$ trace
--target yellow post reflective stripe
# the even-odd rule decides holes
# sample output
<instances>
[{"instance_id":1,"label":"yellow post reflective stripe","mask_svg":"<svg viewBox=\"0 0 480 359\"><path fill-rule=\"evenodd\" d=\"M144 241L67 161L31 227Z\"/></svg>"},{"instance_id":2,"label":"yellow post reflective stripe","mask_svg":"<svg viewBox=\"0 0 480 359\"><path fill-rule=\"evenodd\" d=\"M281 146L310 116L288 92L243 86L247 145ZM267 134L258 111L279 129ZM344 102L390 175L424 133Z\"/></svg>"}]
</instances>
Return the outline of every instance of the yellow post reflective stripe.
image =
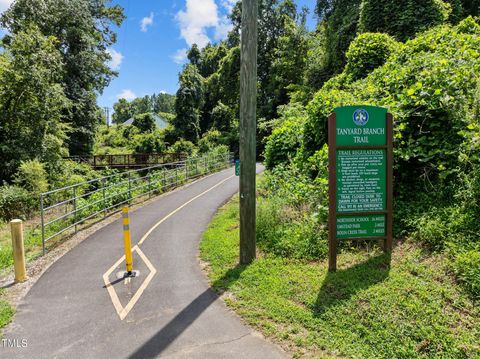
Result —
<instances>
[{"instance_id":1,"label":"yellow post reflective stripe","mask_svg":"<svg viewBox=\"0 0 480 359\"><path fill-rule=\"evenodd\" d=\"M129 211L128 207L124 207L122 213L123 220L124 240L125 253L126 263L126 269L128 273L131 273L133 269L133 262L131 246L131 240L129 222Z\"/></svg>"}]
</instances>

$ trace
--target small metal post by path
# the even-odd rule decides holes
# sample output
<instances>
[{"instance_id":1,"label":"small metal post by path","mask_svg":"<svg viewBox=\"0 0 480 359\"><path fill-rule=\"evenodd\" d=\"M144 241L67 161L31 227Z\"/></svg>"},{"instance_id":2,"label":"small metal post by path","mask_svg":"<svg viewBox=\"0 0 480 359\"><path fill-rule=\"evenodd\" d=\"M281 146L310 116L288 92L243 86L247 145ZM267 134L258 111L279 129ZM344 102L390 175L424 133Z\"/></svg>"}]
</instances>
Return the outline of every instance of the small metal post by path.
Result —
<instances>
[{"instance_id":1,"label":"small metal post by path","mask_svg":"<svg viewBox=\"0 0 480 359\"><path fill-rule=\"evenodd\" d=\"M27 278L26 273L25 262L24 247L23 224L21 220L17 219L10 222L11 228L12 243L14 264L15 282L24 282Z\"/></svg>"},{"instance_id":2,"label":"small metal post by path","mask_svg":"<svg viewBox=\"0 0 480 359\"><path fill-rule=\"evenodd\" d=\"M126 271L128 276L132 276L133 266L133 262L131 244L130 226L129 217L129 207L124 207L122 211L123 222L124 242L125 255L126 267Z\"/></svg>"}]
</instances>

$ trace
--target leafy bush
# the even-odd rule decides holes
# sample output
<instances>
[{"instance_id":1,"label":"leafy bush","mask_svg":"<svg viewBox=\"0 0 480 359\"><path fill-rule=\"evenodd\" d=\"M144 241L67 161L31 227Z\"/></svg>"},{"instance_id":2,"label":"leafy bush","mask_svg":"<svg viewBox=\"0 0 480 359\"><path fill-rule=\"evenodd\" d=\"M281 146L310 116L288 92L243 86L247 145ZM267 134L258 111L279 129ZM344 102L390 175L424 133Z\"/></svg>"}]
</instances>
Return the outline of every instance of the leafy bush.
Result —
<instances>
[{"instance_id":1,"label":"leafy bush","mask_svg":"<svg viewBox=\"0 0 480 359\"><path fill-rule=\"evenodd\" d=\"M354 105L359 102L352 92L338 89L325 90L321 89L315 96L306 108L308 114L304 129L303 144L303 150L306 157L310 157L312 155L328 141L328 118L335 108L338 107L350 105Z\"/></svg>"},{"instance_id":2,"label":"leafy bush","mask_svg":"<svg viewBox=\"0 0 480 359\"><path fill-rule=\"evenodd\" d=\"M475 298L480 299L480 250L477 249L461 253L456 257L453 263L453 267L460 281L464 284L467 289Z\"/></svg>"},{"instance_id":3,"label":"leafy bush","mask_svg":"<svg viewBox=\"0 0 480 359\"><path fill-rule=\"evenodd\" d=\"M451 232L444 216L437 213L434 208L430 208L429 211L419 218L415 219L415 226L416 230L413 234L415 239L426 244L433 249L440 250L444 249Z\"/></svg>"},{"instance_id":4,"label":"leafy bush","mask_svg":"<svg viewBox=\"0 0 480 359\"><path fill-rule=\"evenodd\" d=\"M133 126L137 127L140 131L140 132L145 133L154 131L156 127L155 120L152 113L144 113L146 114L142 114L136 115L134 117Z\"/></svg>"},{"instance_id":5,"label":"leafy bush","mask_svg":"<svg viewBox=\"0 0 480 359\"><path fill-rule=\"evenodd\" d=\"M201 153L206 153L210 151L214 148L219 145L222 135L220 131L216 130L211 130L207 132L206 132L199 141L198 144L200 154Z\"/></svg>"},{"instance_id":6,"label":"leafy bush","mask_svg":"<svg viewBox=\"0 0 480 359\"><path fill-rule=\"evenodd\" d=\"M404 41L414 36L418 33L424 31L433 26L442 24L448 19L451 9L449 4L440 0L398 0L394 1L388 0L363 0L359 24L359 32L378 32L390 34L400 40Z\"/></svg>"},{"instance_id":7,"label":"leafy bush","mask_svg":"<svg viewBox=\"0 0 480 359\"><path fill-rule=\"evenodd\" d=\"M140 133L139 129L136 126L119 124L120 125L106 126L100 126L98 131L97 131L94 148L94 152L96 155L113 154L128 154L133 152L133 149L131 145L134 141L135 136Z\"/></svg>"},{"instance_id":8,"label":"leafy bush","mask_svg":"<svg viewBox=\"0 0 480 359\"><path fill-rule=\"evenodd\" d=\"M184 153L190 156L196 151L196 147L191 141L183 140L185 139L180 139L171 146L168 150L169 152L176 153Z\"/></svg>"},{"instance_id":9,"label":"leafy bush","mask_svg":"<svg viewBox=\"0 0 480 359\"><path fill-rule=\"evenodd\" d=\"M38 203L37 199L32 194L22 187L9 185L0 186L0 218L8 221L16 218L23 219L27 219L31 217Z\"/></svg>"},{"instance_id":10,"label":"leafy bush","mask_svg":"<svg viewBox=\"0 0 480 359\"><path fill-rule=\"evenodd\" d=\"M135 135L133 141L132 146L134 146L134 153L162 153L166 151L166 146L163 139L164 135L163 131L157 130L151 133Z\"/></svg>"},{"instance_id":11,"label":"leafy bush","mask_svg":"<svg viewBox=\"0 0 480 359\"><path fill-rule=\"evenodd\" d=\"M308 158L327 141L326 133L328 116L335 107L360 103L387 107L396 117L395 152L397 161L396 176L396 183L411 183L422 179L433 181L438 178L446 178L459 168L459 152L470 152L471 142L471 132L478 128L472 114L480 67L480 33L475 26L469 26L469 32L463 32L467 24L471 24L473 20L469 18L460 23L457 27L438 27L421 35L417 38L406 43L402 50L392 55L386 64L377 69L364 79L337 88L333 86L320 90L307 107L308 117L305 125L303 149Z\"/></svg>"},{"instance_id":12,"label":"leafy bush","mask_svg":"<svg viewBox=\"0 0 480 359\"><path fill-rule=\"evenodd\" d=\"M50 173L50 177L49 180L52 188L61 188L88 181L94 179L98 177L98 172L92 169L92 167L87 164L77 162L68 160L63 160L54 172Z\"/></svg>"},{"instance_id":13,"label":"leafy bush","mask_svg":"<svg viewBox=\"0 0 480 359\"><path fill-rule=\"evenodd\" d=\"M401 46L401 44L395 41L393 38L386 34L380 33L365 33L358 36L351 44L346 54L347 62L345 70L349 82L355 81L364 78L375 69L383 65L388 59L395 49Z\"/></svg>"},{"instance_id":14,"label":"leafy bush","mask_svg":"<svg viewBox=\"0 0 480 359\"><path fill-rule=\"evenodd\" d=\"M265 252L280 256L285 257L307 260L325 259L328 252L327 231L323 221L320 221L317 213L304 217L306 213L289 205L286 199L276 196L263 201L259 201L257 220L257 239L259 245Z\"/></svg>"},{"instance_id":15,"label":"leafy bush","mask_svg":"<svg viewBox=\"0 0 480 359\"><path fill-rule=\"evenodd\" d=\"M351 63L344 72L327 82L306 107L307 115L303 131L303 143L287 157L279 157L271 176L267 176L268 191L280 198L275 206L260 209L260 239L276 252L296 256L290 248L298 226L310 227L312 213L323 213L322 206L326 206L326 153L323 149L327 141L327 122L329 114L337 107L362 104L386 107L394 114L395 176L395 234L408 237L425 245L428 249L442 251L451 257L453 266L460 280L473 295L478 295L478 255L480 244L480 81L480 24L474 18L467 18L455 26L438 26L403 44L393 44L399 49L392 52L385 63L372 71L364 79L352 80L362 72L360 69L377 66L365 55L367 62ZM267 143L267 147L282 148L288 141L272 134ZM351 59L359 59L352 51L363 50L360 39L352 47ZM283 122L277 121L274 133L285 131ZM308 242L308 230L303 237Z\"/></svg>"},{"instance_id":16,"label":"leafy bush","mask_svg":"<svg viewBox=\"0 0 480 359\"><path fill-rule=\"evenodd\" d=\"M328 252L327 229L328 208L326 205L327 183L323 177L324 172L318 172L319 176L313 181L307 176L292 162L289 166L279 165L271 171L266 171L265 180L261 187L263 198L259 201L257 219L257 236L260 247L266 252L281 256L305 260L314 260L326 258ZM321 152L327 153L324 149L315 157L321 162L318 167L325 165L326 156L320 155Z\"/></svg>"},{"instance_id":17,"label":"leafy bush","mask_svg":"<svg viewBox=\"0 0 480 359\"><path fill-rule=\"evenodd\" d=\"M44 165L37 160L30 160L28 161L22 161L19 167L17 174L15 175L14 182L17 185L22 187L31 192L35 194L39 194L48 190L48 185L47 174L45 170Z\"/></svg>"},{"instance_id":18,"label":"leafy bush","mask_svg":"<svg viewBox=\"0 0 480 359\"><path fill-rule=\"evenodd\" d=\"M281 112L282 117L278 120L279 124L275 127L271 135L266 140L265 155L264 153L266 167L270 169L281 163L287 163L290 159L294 157L297 151L301 146L303 138L303 129L306 116L305 111L302 107L297 104L283 109Z\"/></svg>"}]
</instances>

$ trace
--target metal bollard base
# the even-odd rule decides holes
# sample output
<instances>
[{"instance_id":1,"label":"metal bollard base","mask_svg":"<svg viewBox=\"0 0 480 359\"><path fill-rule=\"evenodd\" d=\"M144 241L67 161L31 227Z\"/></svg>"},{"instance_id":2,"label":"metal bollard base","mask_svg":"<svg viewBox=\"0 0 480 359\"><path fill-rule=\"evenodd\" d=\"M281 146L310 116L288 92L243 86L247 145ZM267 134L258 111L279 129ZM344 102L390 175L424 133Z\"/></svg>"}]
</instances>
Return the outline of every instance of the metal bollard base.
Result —
<instances>
[{"instance_id":1,"label":"metal bollard base","mask_svg":"<svg viewBox=\"0 0 480 359\"><path fill-rule=\"evenodd\" d=\"M124 271L118 272L116 275L117 279L128 278L134 278L139 276L140 275L140 271L136 270L134 270L130 272Z\"/></svg>"}]
</instances>

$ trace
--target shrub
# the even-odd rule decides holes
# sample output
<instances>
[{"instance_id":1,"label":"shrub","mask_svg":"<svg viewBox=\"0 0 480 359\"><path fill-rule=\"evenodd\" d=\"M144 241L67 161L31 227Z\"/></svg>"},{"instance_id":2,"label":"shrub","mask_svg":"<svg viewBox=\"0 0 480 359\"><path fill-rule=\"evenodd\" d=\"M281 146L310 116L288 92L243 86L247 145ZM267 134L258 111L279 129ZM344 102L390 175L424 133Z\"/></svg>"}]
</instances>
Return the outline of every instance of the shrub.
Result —
<instances>
[{"instance_id":1,"label":"shrub","mask_svg":"<svg viewBox=\"0 0 480 359\"><path fill-rule=\"evenodd\" d=\"M34 196L25 189L19 186L5 185L0 187L0 218L1 218L7 221L17 218L22 219L27 219L31 217L38 204L38 202Z\"/></svg>"},{"instance_id":2,"label":"shrub","mask_svg":"<svg viewBox=\"0 0 480 359\"><path fill-rule=\"evenodd\" d=\"M345 72L350 82L364 78L375 69L383 65L394 51L397 48L401 45L388 35L381 33L365 33L358 36L351 44L346 54L347 62Z\"/></svg>"},{"instance_id":3,"label":"shrub","mask_svg":"<svg viewBox=\"0 0 480 359\"><path fill-rule=\"evenodd\" d=\"M416 230L414 234L413 233L415 239L426 244L431 248L435 250L440 250L444 249L447 241L449 237L450 233L446 220L440 215L436 213L435 214L429 213L435 209L430 209L428 214L427 212L422 216L415 220L415 226Z\"/></svg>"},{"instance_id":4,"label":"shrub","mask_svg":"<svg viewBox=\"0 0 480 359\"><path fill-rule=\"evenodd\" d=\"M214 148L219 145L222 135L220 131L212 129L205 133L199 141L198 144L200 154L201 153L206 153L210 151Z\"/></svg>"},{"instance_id":5,"label":"shrub","mask_svg":"<svg viewBox=\"0 0 480 359\"><path fill-rule=\"evenodd\" d=\"M366 78L338 88L333 86L321 89L307 107L308 117L305 125L303 151L308 158L327 141L326 131L328 115L338 106L361 104L387 107L395 116L396 122L395 135L396 183L413 183L421 179L432 182L440 178L446 179L459 168L459 149L471 147L471 132L478 128L469 119L474 104L480 66L480 35L472 29L475 34L458 32L473 20L470 18L463 21L456 27L438 27L406 43L402 50L394 53L384 65L375 70Z\"/></svg>"},{"instance_id":6,"label":"shrub","mask_svg":"<svg viewBox=\"0 0 480 359\"><path fill-rule=\"evenodd\" d=\"M191 141L183 140L185 139L181 139L176 142L169 148L169 152L176 153L184 153L190 156L196 151L196 147Z\"/></svg>"},{"instance_id":7,"label":"shrub","mask_svg":"<svg viewBox=\"0 0 480 359\"><path fill-rule=\"evenodd\" d=\"M257 218L257 233L258 243L261 249L265 252L284 257L306 260L314 260L326 258L328 251L328 247L326 226L319 220L319 216L315 213L308 215L305 211L297 209L289 205L285 198L275 196L259 202Z\"/></svg>"},{"instance_id":8,"label":"shrub","mask_svg":"<svg viewBox=\"0 0 480 359\"><path fill-rule=\"evenodd\" d=\"M83 164L78 162L67 160L65 160L60 163L60 165L55 172L50 174L50 180L52 188L61 188L80 183L84 182L97 178L100 175L87 164Z\"/></svg>"},{"instance_id":9,"label":"shrub","mask_svg":"<svg viewBox=\"0 0 480 359\"><path fill-rule=\"evenodd\" d=\"M48 190L48 185L47 174L45 170L44 165L37 160L30 160L28 161L22 161L19 167L17 174L15 175L14 182L16 185L21 186L27 190L35 194L39 194Z\"/></svg>"},{"instance_id":10,"label":"shrub","mask_svg":"<svg viewBox=\"0 0 480 359\"><path fill-rule=\"evenodd\" d=\"M336 107L359 104L357 97L350 91L345 91L337 89L325 90L321 89L315 96L311 102L307 105L307 119L304 126L303 143L303 149L306 157L310 157L328 141L328 117L333 112Z\"/></svg>"},{"instance_id":11,"label":"shrub","mask_svg":"<svg viewBox=\"0 0 480 359\"><path fill-rule=\"evenodd\" d=\"M152 113L146 113L144 114L135 115L134 117L133 126L137 127L142 133L150 132L154 131L156 127L155 120Z\"/></svg>"},{"instance_id":12,"label":"shrub","mask_svg":"<svg viewBox=\"0 0 480 359\"><path fill-rule=\"evenodd\" d=\"M221 158L219 157L224 156L231 153L228 146L224 145L219 145L215 147L214 147L208 152L204 154L202 154L203 156ZM197 156L199 155L198 153Z\"/></svg>"},{"instance_id":13,"label":"shrub","mask_svg":"<svg viewBox=\"0 0 480 359\"><path fill-rule=\"evenodd\" d=\"M235 118L235 114L233 110L229 107L224 104L220 101L213 109L211 113L211 121L214 127L215 128L223 132L226 132L230 130L234 122Z\"/></svg>"},{"instance_id":14,"label":"shrub","mask_svg":"<svg viewBox=\"0 0 480 359\"><path fill-rule=\"evenodd\" d=\"M458 255L455 259L453 263L453 267L457 276L467 290L471 293L474 298L480 299L480 249L465 252Z\"/></svg>"},{"instance_id":15,"label":"shrub","mask_svg":"<svg viewBox=\"0 0 480 359\"><path fill-rule=\"evenodd\" d=\"M401 41L404 41L414 36L418 33L424 31L433 26L443 24L448 18L452 8L445 2L440 0L397 0L393 1L389 0L364 0L361 9L359 28L359 32L375 32L386 33L395 37Z\"/></svg>"},{"instance_id":16,"label":"shrub","mask_svg":"<svg viewBox=\"0 0 480 359\"><path fill-rule=\"evenodd\" d=\"M301 105L293 105L281 110L281 117L278 122L272 133L266 140L265 152L264 154L266 167L270 169L279 164L289 162L295 155L295 154L302 144L303 136L303 129L306 117L305 110Z\"/></svg>"},{"instance_id":17,"label":"shrub","mask_svg":"<svg viewBox=\"0 0 480 359\"><path fill-rule=\"evenodd\" d=\"M132 148L134 145L134 152L143 154L144 153L160 153L165 152L166 146L163 140L163 131L157 130L151 133L141 134L135 136L132 142Z\"/></svg>"}]
</instances>

